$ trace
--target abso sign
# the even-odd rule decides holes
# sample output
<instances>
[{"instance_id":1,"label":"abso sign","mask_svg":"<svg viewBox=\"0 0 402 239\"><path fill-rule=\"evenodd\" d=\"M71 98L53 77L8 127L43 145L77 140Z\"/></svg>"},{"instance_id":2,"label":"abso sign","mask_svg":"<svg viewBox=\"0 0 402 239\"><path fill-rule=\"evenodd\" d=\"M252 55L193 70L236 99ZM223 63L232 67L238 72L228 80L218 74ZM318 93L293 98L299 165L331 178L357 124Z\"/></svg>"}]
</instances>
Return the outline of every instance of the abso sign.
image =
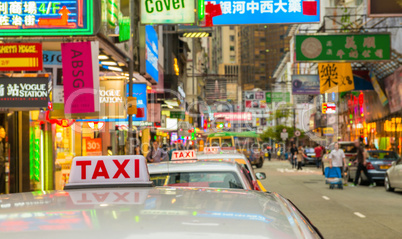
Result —
<instances>
[{"instance_id":1,"label":"abso sign","mask_svg":"<svg viewBox=\"0 0 402 239\"><path fill-rule=\"evenodd\" d=\"M114 185L140 183L149 184L149 175L144 156L130 155L124 156L104 156L82 157L77 157L73 159L69 181L65 188L72 188L87 185Z\"/></svg>"},{"instance_id":2,"label":"abso sign","mask_svg":"<svg viewBox=\"0 0 402 239\"><path fill-rule=\"evenodd\" d=\"M226 0L224 1L205 1L221 5L222 15L213 18L213 24L218 25L254 24L270 24L311 23L320 23L320 0L245 0L241 1L235 0Z\"/></svg>"},{"instance_id":3,"label":"abso sign","mask_svg":"<svg viewBox=\"0 0 402 239\"><path fill-rule=\"evenodd\" d=\"M167 24L190 23L195 23L195 11L194 13L195 5L195 0L141 0L141 24Z\"/></svg>"}]
</instances>

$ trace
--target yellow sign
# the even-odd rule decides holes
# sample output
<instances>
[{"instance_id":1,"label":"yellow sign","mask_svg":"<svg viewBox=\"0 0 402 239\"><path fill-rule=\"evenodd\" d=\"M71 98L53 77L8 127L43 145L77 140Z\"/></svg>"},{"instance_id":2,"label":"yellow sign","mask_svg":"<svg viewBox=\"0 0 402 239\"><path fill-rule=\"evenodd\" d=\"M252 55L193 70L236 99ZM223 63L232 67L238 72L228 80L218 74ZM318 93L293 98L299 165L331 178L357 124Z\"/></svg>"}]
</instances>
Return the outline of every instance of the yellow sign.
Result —
<instances>
[{"instance_id":1,"label":"yellow sign","mask_svg":"<svg viewBox=\"0 0 402 239\"><path fill-rule=\"evenodd\" d=\"M320 93L323 94L329 92L343 92L347 91L354 90L354 83L352 69L350 63L318 63L318 71L320 79Z\"/></svg>"},{"instance_id":2,"label":"yellow sign","mask_svg":"<svg viewBox=\"0 0 402 239\"><path fill-rule=\"evenodd\" d=\"M334 135L334 129L331 127L326 127L328 128L323 128L323 135L327 136L331 136Z\"/></svg>"},{"instance_id":3,"label":"yellow sign","mask_svg":"<svg viewBox=\"0 0 402 239\"><path fill-rule=\"evenodd\" d=\"M137 114L137 98L135 97L129 97L131 96L127 97L127 114L129 115L133 115Z\"/></svg>"}]
</instances>

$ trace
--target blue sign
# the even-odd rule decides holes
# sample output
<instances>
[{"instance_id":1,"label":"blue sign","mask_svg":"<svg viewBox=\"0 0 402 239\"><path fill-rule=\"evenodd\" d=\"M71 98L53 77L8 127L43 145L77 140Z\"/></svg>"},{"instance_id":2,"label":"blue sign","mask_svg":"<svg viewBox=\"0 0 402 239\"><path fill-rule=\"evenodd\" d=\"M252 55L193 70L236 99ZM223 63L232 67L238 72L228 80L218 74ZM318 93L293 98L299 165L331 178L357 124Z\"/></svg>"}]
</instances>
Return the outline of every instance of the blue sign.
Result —
<instances>
[{"instance_id":1,"label":"blue sign","mask_svg":"<svg viewBox=\"0 0 402 239\"><path fill-rule=\"evenodd\" d=\"M158 62L158 39L157 34L155 30L152 26L148 25L145 27L146 33L146 72L157 82L159 81Z\"/></svg>"},{"instance_id":2,"label":"blue sign","mask_svg":"<svg viewBox=\"0 0 402 239\"><path fill-rule=\"evenodd\" d=\"M221 5L222 15L213 18L213 25L226 25L249 24L269 24L312 23L320 23L320 1L318 0L313 1L299 0L245 0L241 1L237 0L227 0L223 1L205 1Z\"/></svg>"},{"instance_id":3,"label":"blue sign","mask_svg":"<svg viewBox=\"0 0 402 239\"><path fill-rule=\"evenodd\" d=\"M61 51L43 51L43 64L46 65L62 65L61 55Z\"/></svg>"},{"instance_id":4,"label":"blue sign","mask_svg":"<svg viewBox=\"0 0 402 239\"><path fill-rule=\"evenodd\" d=\"M145 84L133 84L133 94L132 96L137 98L137 115L133 115L133 121L147 121L147 85ZM128 89L127 87L127 91L128 93Z\"/></svg>"},{"instance_id":5,"label":"blue sign","mask_svg":"<svg viewBox=\"0 0 402 239\"><path fill-rule=\"evenodd\" d=\"M320 84L319 75L292 75L292 90L293 94L298 95L296 94L303 95L319 95L320 93Z\"/></svg>"}]
</instances>

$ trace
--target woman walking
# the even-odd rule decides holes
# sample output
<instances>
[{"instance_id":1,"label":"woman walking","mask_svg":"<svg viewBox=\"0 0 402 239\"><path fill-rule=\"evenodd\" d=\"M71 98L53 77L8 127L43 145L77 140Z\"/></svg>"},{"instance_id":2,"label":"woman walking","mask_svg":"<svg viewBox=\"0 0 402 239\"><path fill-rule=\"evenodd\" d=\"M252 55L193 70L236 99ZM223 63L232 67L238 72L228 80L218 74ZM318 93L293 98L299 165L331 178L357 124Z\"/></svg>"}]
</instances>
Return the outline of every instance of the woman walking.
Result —
<instances>
[{"instance_id":1,"label":"woman walking","mask_svg":"<svg viewBox=\"0 0 402 239\"><path fill-rule=\"evenodd\" d=\"M300 170L298 169L302 170L302 167L303 157L306 157L304 153L304 148L303 150L302 146L300 146L298 147L297 158L297 170Z\"/></svg>"}]
</instances>

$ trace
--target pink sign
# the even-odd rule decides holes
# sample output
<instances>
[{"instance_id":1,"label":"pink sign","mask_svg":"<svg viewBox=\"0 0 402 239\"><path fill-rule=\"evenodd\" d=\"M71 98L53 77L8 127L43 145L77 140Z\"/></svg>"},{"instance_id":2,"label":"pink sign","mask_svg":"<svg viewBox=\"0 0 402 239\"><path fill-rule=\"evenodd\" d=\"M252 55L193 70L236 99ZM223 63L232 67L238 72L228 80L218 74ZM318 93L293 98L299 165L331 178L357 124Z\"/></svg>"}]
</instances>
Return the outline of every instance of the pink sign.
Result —
<instances>
[{"instance_id":1,"label":"pink sign","mask_svg":"<svg viewBox=\"0 0 402 239\"><path fill-rule=\"evenodd\" d=\"M99 49L99 42L75 42L73 43L61 43L62 59L63 75L65 114L86 113L98 112L100 107L99 102L99 65L98 61Z\"/></svg>"},{"instance_id":2,"label":"pink sign","mask_svg":"<svg viewBox=\"0 0 402 239\"><path fill-rule=\"evenodd\" d=\"M224 112L220 113L214 113L214 118L223 118L227 121L248 121L252 119L252 115L251 112L233 112L225 113L227 112Z\"/></svg>"}]
</instances>

